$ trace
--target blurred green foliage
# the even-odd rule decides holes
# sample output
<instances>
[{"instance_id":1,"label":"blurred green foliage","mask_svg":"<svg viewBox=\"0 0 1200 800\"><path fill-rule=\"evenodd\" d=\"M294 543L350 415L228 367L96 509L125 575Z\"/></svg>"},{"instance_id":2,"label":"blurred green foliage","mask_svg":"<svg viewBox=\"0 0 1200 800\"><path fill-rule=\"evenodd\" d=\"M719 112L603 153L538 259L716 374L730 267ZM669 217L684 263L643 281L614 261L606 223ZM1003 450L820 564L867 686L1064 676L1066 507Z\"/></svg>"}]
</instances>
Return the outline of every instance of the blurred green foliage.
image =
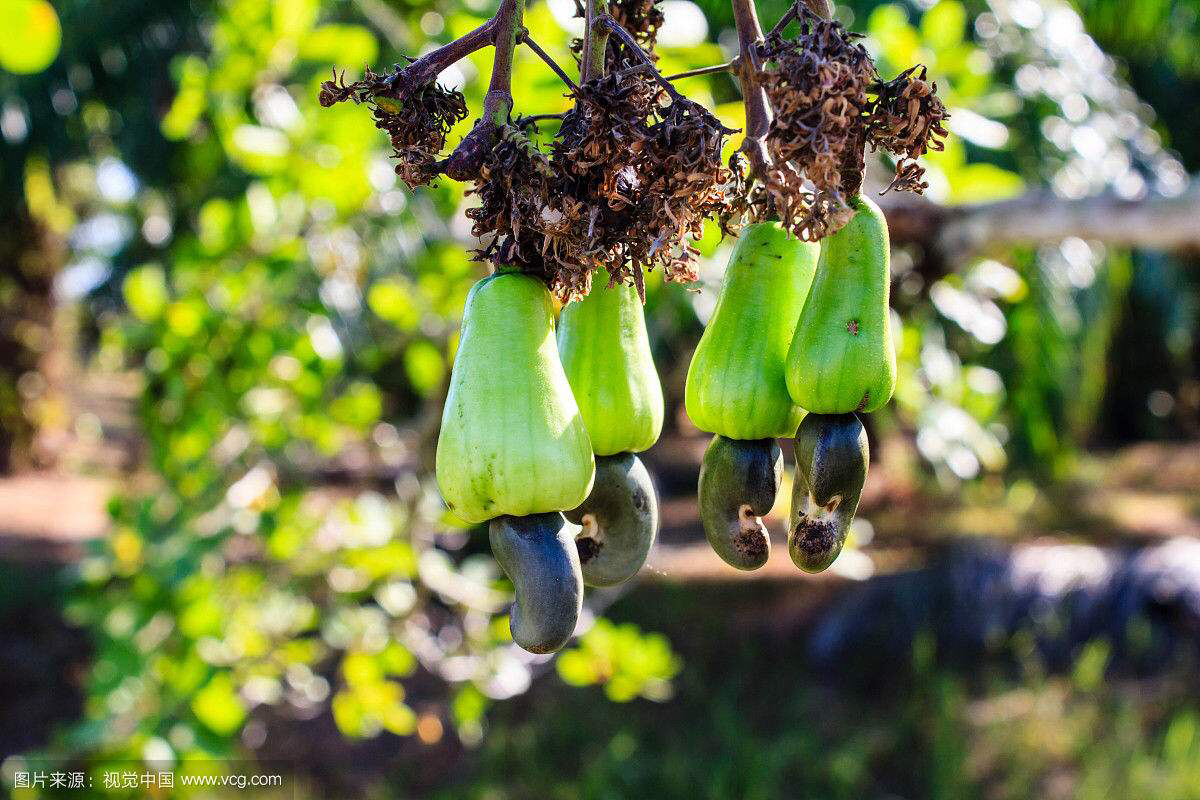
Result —
<instances>
[{"instance_id":1,"label":"blurred green foliage","mask_svg":"<svg viewBox=\"0 0 1200 800\"><path fill-rule=\"evenodd\" d=\"M628 702L638 697L662 701L670 697L670 680L681 670L680 660L672 651L666 638L659 634L643 634L631 623L616 625L605 619L598 619L593 628L581 637L577 646L563 651L556 661L558 675L568 684L578 686L602 684L607 697L614 702Z\"/></svg>"},{"instance_id":2,"label":"blurred green foliage","mask_svg":"<svg viewBox=\"0 0 1200 800\"><path fill-rule=\"evenodd\" d=\"M590 800L613 797L712 798L844 798L919 797L934 800L968 797L1020 800L1036 796L1096 800L1117 797L1192 798L1200 791L1200 710L1183 686L1163 686L1157 700L1146 702L1136 681L1118 681L1108 675L1109 645L1095 641L1082 649L1068 674L1048 676L1035 659L1024 661L1016 673L997 664L960 671L945 662L929 636L915 642L911 664L897 664L893 673L860 687L838 675L812 674L792 645L742 635L688 654L688 668L670 705L610 706L593 697L575 697L562 687L539 687L535 715L520 709L497 709L494 734L483 744L479 767L434 796L441 798L580 798Z\"/></svg>"}]
</instances>

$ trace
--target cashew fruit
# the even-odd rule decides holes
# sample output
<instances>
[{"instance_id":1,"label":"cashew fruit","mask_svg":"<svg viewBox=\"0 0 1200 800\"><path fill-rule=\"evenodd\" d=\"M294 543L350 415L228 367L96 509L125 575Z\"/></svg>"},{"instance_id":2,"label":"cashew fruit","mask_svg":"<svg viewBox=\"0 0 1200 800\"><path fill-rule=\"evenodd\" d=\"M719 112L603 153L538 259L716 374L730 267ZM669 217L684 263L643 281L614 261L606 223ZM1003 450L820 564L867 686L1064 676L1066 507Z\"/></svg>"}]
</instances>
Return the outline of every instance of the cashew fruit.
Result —
<instances>
[{"instance_id":1,"label":"cashew fruit","mask_svg":"<svg viewBox=\"0 0 1200 800\"><path fill-rule=\"evenodd\" d=\"M786 381L792 400L811 413L832 414L877 410L889 402L896 384L896 358L891 339L889 311L890 256L888 230L884 216L876 204L861 195L850 200L854 215L844 227L822 241L820 257L809 296L802 312L787 356Z\"/></svg>"},{"instance_id":2,"label":"cashew fruit","mask_svg":"<svg viewBox=\"0 0 1200 800\"><path fill-rule=\"evenodd\" d=\"M809 413L800 424L795 441L796 479L794 484L789 529L789 553L794 563L805 572L819 572L829 567L841 552L858 506L868 469L869 457L868 437L858 417L853 413L832 415Z\"/></svg>"},{"instance_id":3,"label":"cashew fruit","mask_svg":"<svg viewBox=\"0 0 1200 800\"><path fill-rule=\"evenodd\" d=\"M688 415L699 429L733 439L750 440L793 435L803 413L789 395L784 375L788 350L813 277L820 247L790 236L778 223L758 223L747 227L739 238L729 262L716 309L698 345L690 365L686 381L685 402Z\"/></svg>"},{"instance_id":4,"label":"cashew fruit","mask_svg":"<svg viewBox=\"0 0 1200 800\"><path fill-rule=\"evenodd\" d=\"M770 551L770 542L767 530L761 519L772 507L781 481L783 468L782 451L774 438L740 440L716 435L706 450L701 466L698 495L700 515L708 541L720 558L733 567L744 570L757 569L767 562Z\"/></svg>"},{"instance_id":5,"label":"cashew fruit","mask_svg":"<svg viewBox=\"0 0 1200 800\"><path fill-rule=\"evenodd\" d=\"M585 585L595 587L614 586L627 580L637 573L642 566L653 544L658 529L658 497L649 473L636 455L625 452L615 456L597 456L596 478L591 494L580 507L563 513L570 522L583 526L576 540Z\"/></svg>"},{"instance_id":6,"label":"cashew fruit","mask_svg":"<svg viewBox=\"0 0 1200 800\"><path fill-rule=\"evenodd\" d=\"M574 508L588 496L595 473L590 439L557 353L552 297L540 279L511 271L484 278L471 289L466 304L459 347L452 371L436 453L436 479L451 513L472 525L507 514L514 517Z\"/></svg>"},{"instance_id":7,"label":"cashew fruit","mask_svg":"<svg viewBox=\"0 0 1200 800\"><path fill-rule=\"evenodd\" d=\"M561 313L558 332L558 347L562 363L590 437L595 455L604 456L646 450L657 441L663 425L664 407L662 387L652 358L642 305L634 287L622 284L607 287L608 273L602 269L596 273L593 290L582 300L568 304Z\"/></svg>"},{"instance_id":8,"label":"cashew fruit","mask_svg":"<svg viewBox=\"0 0 1200 800\"><path fill-rule=\"evenodd\" d=\"M561 513L555 512L518 517L502 516L492 520L489 526L489 537L494 557L513 584L516 597L510 613L510 629L513 639L519 646L532 653L549 653L560 649L572 636L581 611L584 589L579 559L574 539L577 527L568 523Z\"/></svg>"}]
</instances>

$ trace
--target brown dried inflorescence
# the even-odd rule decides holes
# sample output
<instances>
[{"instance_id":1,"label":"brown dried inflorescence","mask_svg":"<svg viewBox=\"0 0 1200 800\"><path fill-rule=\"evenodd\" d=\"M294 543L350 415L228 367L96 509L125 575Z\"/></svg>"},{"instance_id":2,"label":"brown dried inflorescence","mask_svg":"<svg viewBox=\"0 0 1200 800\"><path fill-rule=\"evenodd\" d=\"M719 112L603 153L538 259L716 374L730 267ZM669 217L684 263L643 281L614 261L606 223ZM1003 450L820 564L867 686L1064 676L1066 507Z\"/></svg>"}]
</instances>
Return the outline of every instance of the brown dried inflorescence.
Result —
<instances>
[{"instance_id":1,"label":"brown dried inflorescence","mask_svg":"<svg viewBox=\"0 0 1200 800\"><path fill-rule=\"evenodd\" d=\"M541 231L543 223L543 209L554 188L556 176L544 154L519 129L505 124L498 133L495 145L484 161L474 188L468 192L481 198L479 206L467 210L466 214L473 222L473 234L482 240L479 256L499 264L518 266L534 272L541 272Z\"/></svg>"},{"instance_id":2,"label":"brown dried inflorescence","mask_svg":"<svg viewBox=\"0 0 1200 800\"><path fill-rule=\"evenodd\" d=\"M776 115L766 142L775 162L790 162L801 169L819 189L834 190L840 189L841 167L847 151L861 144L861 119L868 107L868 89L876 80L875 68L865 48L839 22L820 19L810 15L803 19L800 32L793 40L785 41L778 37L766 43L766 55L771 63L761 79Z\"/></svg>"},{"instance_id":3,"label":"brown dried inflorescence","mask_svg":"<svg viewBox=\"0 0 1200 800\"><path fill-rule=\"evenodd\" d=\"M796 37L784 40L781 32L771 35L759 48L766 65L759 77L775 114L765 141L772 164L754 182L746 182L743 209L760 217L778 217L796 236L815 241L839 229L852 216L846 200L861 189L867 145L897 155L896 178L888 188L919 192L925 188L916 158L932 149L941 149L946 112L923 68L913 67L888 83L881 80L871 58L857 36L836 21L821 19L802 7L795 13L800 23Z\"/></svg>"},{"instance_id":4,"label":"brown dried inflorescence","mask_svg":"<svg viewBox=\"0 0 1200 800\"><path fill-rule=\"evenodd\" d=\"M668 280L693 281L695 252L686 239L701 235L704 218L720 213L731 196L726 191L731 175L719 159L727 130L705 109L681 97L666 104L659 86L636 76L610 74L585 83L576 93L576 105L564 118L548 159L514 128L509 128L488 158L475 190L482 204L468 213L475 222L474 233L486 240L478 256L540 274L561 298L570 299L590 292L591 275L599 266L608 269L614 281L629 282L644 293L644 271L660 266Z\"/></svg>"},{"instance_id":5,"label":"brown dried inflorescence","mask_svg":"<svg viewBox=\"0 0 1200 800\"><path fill-rule=\"evenodd\" d=\"M657 58L652 52L657 40L658 32L664 21L664 15L655 0L611 0L608 12L619 25L632 34L637 44L653 58ZM616 65L630 65L638 63L636 55L627 53L623 44L618 40L610 39L609 50Z\"/></svg>"},{"instance_id":6,"label":"brown dried inflorescence","mask_svg":"<svg viewBox=\"0 0 1200 800\"><path fill-rule=\"evenodd\" d=\"M888 188L921 193L929 185L922 180L924 172L915 159L931 150L942 150L944 146L941 140L949 134L942 124L949 116L943 103L936 93L936 83L928 81L925 67L911 67L892 80L880 85L867 122L866 139L874 149L883 149L897 156L896 176Z\"/></svg>"},{"instance_id":7,"label":"brown dried inflorescence","mask_svg":"<svg viewBox=\"0 0 1200 800\"><path fill-rule=\"evenodd\" d=\"M411 188L428 184L440 174L439 159L451 127L468 116L465 99L461 92L447 89L435 83L420 86L402 98L397 97L393 86L387 77L367 69L363 79L351 84L345 84L343 78L335 74L333 79L322 84L318 101L325 107L347 100L371 105L375 126L388 133L397 160L396 173Z\"/></svg>"},{"instance_id":8,"label":"brown dried inflorescence","mask_svg":"<svg viewBox=\"0 0 1200 800\"><path fill-rule=\"evenodd\" d=\"M766 142L774 167L762 183L783 223L799 236L811 240L820 239L847 219L845 197L858 190L858 185L846 186L847 162L857 163L865 146L863 119L870 105L868 90L877 79L874 63L856 36L835 21L821 19L804 11L798 35L789 41L777 34L764 43L764 56L769 62L761 78L775 115Z\"/></svg>"},{"instance_id":9,"label":"brown dried inflorescence","mask_svg":"<svg viewBox=\"0 0 1200 800\"><path fill-rule=\"evenodd\" d=\"M633 254L639 262L663 267L669 279L680 282L696 280L695 259L697 252L687 241L702 236L705 218L728 218L728 209L737 197L738 177L720 160L725 138L736 131L725 127L705 108L689 100L678 99L666 108L651 128L651 136L644 155L645 188L643 202L648 220L658 225L656 237L649 252Z\"/></svg>"}]
</instances>

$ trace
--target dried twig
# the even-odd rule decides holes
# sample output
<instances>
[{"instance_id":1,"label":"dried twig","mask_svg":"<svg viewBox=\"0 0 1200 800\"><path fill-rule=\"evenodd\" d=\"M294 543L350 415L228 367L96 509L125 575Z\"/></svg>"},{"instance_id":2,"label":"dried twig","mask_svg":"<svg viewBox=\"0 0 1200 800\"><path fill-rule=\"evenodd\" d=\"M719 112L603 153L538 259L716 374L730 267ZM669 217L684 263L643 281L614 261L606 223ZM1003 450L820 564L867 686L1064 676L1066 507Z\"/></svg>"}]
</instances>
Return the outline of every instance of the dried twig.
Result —
<instances>
[{"instance_id":1,"label":"dried twig","mask_svg":"<svg viewBox=\"0 0 1200 800\"><path fill-rule=\"evenodd\" d=\"M519 33L518 38L518 43L522 43L527 46L544 61L567 86L573 91L579 88L574 82L564 71L529 34L528 30L523 28Z\"/></svg>"},{"instance_id":2,"label":"dried twig","mask_svg":"<svg viewBox=\"0 0 1200 800\"><path fill-rule=\"evenodd\" d=\"M665 76L665 80L674 81L687 78L735 70L735 61L725 62L725 63L698 68L667 76Z\"/></svg>"}]
</instances>

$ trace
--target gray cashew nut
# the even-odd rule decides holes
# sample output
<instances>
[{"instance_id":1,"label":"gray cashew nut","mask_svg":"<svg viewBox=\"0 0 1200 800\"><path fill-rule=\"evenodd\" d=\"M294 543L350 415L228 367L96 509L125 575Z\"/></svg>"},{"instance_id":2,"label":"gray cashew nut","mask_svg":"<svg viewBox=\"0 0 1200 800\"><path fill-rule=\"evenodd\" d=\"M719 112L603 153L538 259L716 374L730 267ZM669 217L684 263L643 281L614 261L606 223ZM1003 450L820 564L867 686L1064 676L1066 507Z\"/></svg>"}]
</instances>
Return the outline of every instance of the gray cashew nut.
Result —
<instances>
[{"instance_id":1,"label":"gray cashew nut","mask_svg":"<svg viewBox=\"0 0 1200 800\"><path fill-rule=\"evenodd\" d=\"M531 653L550 653L559 649L572 637L581 611L584 588L579 558L574 539L579 528L567 522L561 513L551 512L520 517L504 516L493 519L489 526L489 537L494 557L513 584L516 596L510 615L510 628L514 642Z\"/></svg>"}]
</instances>

